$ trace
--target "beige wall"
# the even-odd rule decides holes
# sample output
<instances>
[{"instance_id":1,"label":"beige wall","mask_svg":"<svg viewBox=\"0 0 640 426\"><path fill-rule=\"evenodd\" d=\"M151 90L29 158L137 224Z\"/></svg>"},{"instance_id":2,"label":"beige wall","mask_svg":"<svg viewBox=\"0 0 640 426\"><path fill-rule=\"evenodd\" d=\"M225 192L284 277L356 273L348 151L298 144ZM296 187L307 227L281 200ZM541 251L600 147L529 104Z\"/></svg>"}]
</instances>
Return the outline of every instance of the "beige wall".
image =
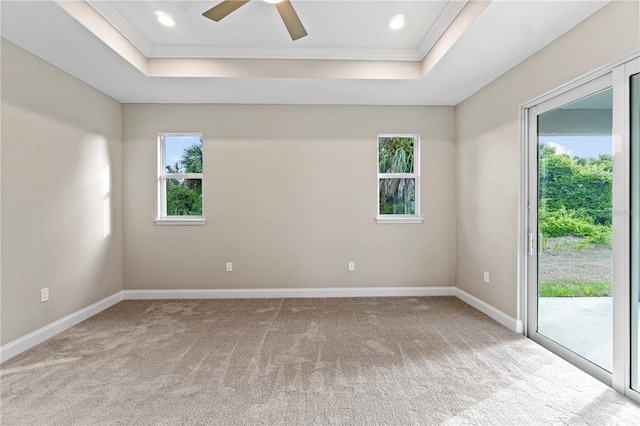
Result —
<instances>
[{"instance_id":1,"label":"beige wall","mask_svg":"<svg viewBox=\"0 0 640 426\"><path fill-rule=\"evenodd\" d=\"M1 342L5 344L122 290L122 266L121 161L122 151L121 128L121 107L119 103L26 52L3 40L2 45L1 141L2 225ZM40 304L40 290L44 287L50 287L50 301ZM109 233L105 236L105 207L111 216Z\"/></svg>"},{"instance_id":2,"label":"beige wall","mask_svg":"<svg viewBox=\"0 0 640 426\"><path fill-rule=\"evenodd\" d=\"M393 286L449 286L454 284L455 256L455 109L450 107L379 107L180 105L123 105L124 167L125 289L213 289L291 287ZM204 226L184 227L156 226L153 222L156 212L156 142L158 132L202 132L204 136L204 208L208 223ZM422 205L424 223L416 225L379 225L375 223L376 195L377 133L421 133ZM223 267L226 261L233 261L234 271L228 274ZM356 261L356 272L349 272L346 267L349 260Z\"/></svg>"},{"instance_id":3,"label":"beige wall","mask_svg":"<svg viewBox=\"0 0 640 426\"><path fill-rule=\"evenodd\" d=\"M122 105L7 42L2 41L1 167L2 345L123 289L232 288L378 286L457 286L510 315L516 317L518 208L520 146L519 107L522 103L640 47L638 2L614 2L456 107L389 107L174 105ZM156 136L162 132L204 132L206 226L184 227L157 226L152 223L156 213ZM420 225L377 225L374 220L376 209L376 134L393 132L422 134L422 212L426 222ZM40 304L39 289L50 287L51 301ZM234 261L234 273L223 272L225 261ZM491 284L481 283L483 270L491 272ZM356 272L346 271L349 260L356 260ZM111 217L105 229L105 204Z\"/></svg>"},{"instance_id":4,"label":"beige wall","mask_svg":"<svg viewBox=\"0 0 640 426\"><path fill-rule=\"evenodd\" d=\"M517 273L518 199L520 180L520 152L521 148L519 110L521 104L610 62L618 59L640 48L639 19L638 2L615 2L609 4L573 29L457 106L457 264L456 285L515 318L517 310ZM491 284L483 284L483 273L486 269L491 275Z\"/></svg>"}]
</instances>

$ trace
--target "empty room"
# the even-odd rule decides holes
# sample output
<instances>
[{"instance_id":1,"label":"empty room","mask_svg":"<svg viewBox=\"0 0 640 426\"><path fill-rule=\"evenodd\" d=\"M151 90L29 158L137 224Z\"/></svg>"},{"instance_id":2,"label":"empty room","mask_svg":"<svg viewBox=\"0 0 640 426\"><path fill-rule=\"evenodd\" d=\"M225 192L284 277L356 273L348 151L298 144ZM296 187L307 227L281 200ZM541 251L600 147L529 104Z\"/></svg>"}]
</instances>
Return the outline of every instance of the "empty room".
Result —
<instances>
[{"instance_id":1,"label":"empty room","mask_svg":"<svg viewBox=\"0 0 640 426\"><path fill-rule=\"evenodd\" d=\"M491 425L640 424L640 2L636 0L541 1L497 0L148 0L0 1L0 423L4 425L342 425L481 424Z\"/></svg>"}]
</instances>

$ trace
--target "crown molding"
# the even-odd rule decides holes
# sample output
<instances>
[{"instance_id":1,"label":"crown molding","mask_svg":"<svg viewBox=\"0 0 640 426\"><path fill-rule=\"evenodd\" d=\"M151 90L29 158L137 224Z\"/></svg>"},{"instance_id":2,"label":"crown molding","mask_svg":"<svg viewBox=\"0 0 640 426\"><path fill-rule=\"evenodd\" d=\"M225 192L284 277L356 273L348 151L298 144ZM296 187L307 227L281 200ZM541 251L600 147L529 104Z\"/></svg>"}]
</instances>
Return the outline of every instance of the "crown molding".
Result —
<instances>
[{"instance_id":1,"label":"crown molding","mask_svg":"<svg viewBox=\"0 0 640 426\"><path fill-rule=\"evenodd\" d=\"M204 45L154 45L141 34L135 28L109 1L97 0L83 0L88 4L136 48L148 58L163 59L201 58L212 59L281 59L304 60L342 60L365 61L421 61L443 34L469 0L454 0L449 2L439 16L436 21L416 48L396 49L386 49L330 48L324 47L296 49L287 48L277 49L247 48L231 48L222 46Z\"/></svg>"},{"instance_id":2,"label":"crown molding","mask_svg":"<svg viewBox=\"0 0 640 426\"><path fill-rule=\"evenodd\" d=\"M379 61L301 60L279 59L223 59L201 58L153 58L148 60L148 76L157 77L244 78L273 78L284 79L288 78L305 79L346 79L369 80L417 80L422 78L420 61Z\"/></svg>"},{"instance_id":3,"label":"crown molding","mask_svg":"<svg viewBox=\"0 0 640 426\"><path fill-rule=\"evenodd\" d=\"M131 43L148 58L152 48L151 43L137 31L133 25L115 8L112 5L110 1L85 0L88 4L127 39Z\"/></svg>"},{"instance_id":4,"label":"crown molding","mask_svg":"<svg viewBox=\"0 0 640 426\"><path fill-rule=\"evenodd\" d=\"M57 6L83 26L96 37L142 73L146 74L148 66L148 59L144 53L140 50L120 31L86 1L78 1L52 0L51 3Z\"/></svg>"},{"instance_id":5,"label":"crown molding","mask_svg":"<svg viewBox=\"0 0 640 426\"><path fill-rule=\"evenodd\" d=\"M426 56L436 43L449 27L464 8L469 0L455 0L448 3L434 24L427 33L416 49L416 54L420 57L415 60L422 60Z\"/></svg>"},{"instance_id":6,"label":"crown molding","mask_svg":"<svg viewBox=\"0 0 640 426\"><path fill-rule=\"evenodd\" d=\"M53 0L62 8L106 44L112 48L145 75L155 77L268 78L346 79L374 79L379 80L420 79L432 68L491 2L491 0L452 0L436 20L434 28L423 41L423 46L432 46L424 59L417 49L395 49L315 48L262 49L250 48L239 49L219 46L152 46L120 13L113 5L106 1L88 0L74 2Z\"/></svg>"},{"instance_id":7,"label":"crown molding","mask_svg":"<svg viewBox=\"0 0 640 426\"><path fill-rule=\"evenodd\" d=\"M289 48L279 49L247 48L232 48L220 46L206 46L180 45L160 46L152 46L148 58L190 58L213 59L276 59L309 60L341 60L376 61L419 61L424 56L414 49L364 49L342 48L305 48L293 49Z\"/></svg>"}]
</instances>

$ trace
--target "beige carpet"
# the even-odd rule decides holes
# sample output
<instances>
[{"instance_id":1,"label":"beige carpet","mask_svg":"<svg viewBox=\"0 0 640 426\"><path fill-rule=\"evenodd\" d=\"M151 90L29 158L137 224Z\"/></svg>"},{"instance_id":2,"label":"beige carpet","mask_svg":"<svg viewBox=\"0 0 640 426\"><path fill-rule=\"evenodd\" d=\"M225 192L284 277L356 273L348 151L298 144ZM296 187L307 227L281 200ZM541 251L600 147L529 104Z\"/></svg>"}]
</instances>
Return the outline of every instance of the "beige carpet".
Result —
<instances>
[{"instance_id":1,"label":"beige carpet","mask_svg":"<svg viewBox=\"0 0 640 426\"><path fill-rule=\"evenodd\" d=\"M200 424L333 425L484 424L488 425L573 424L640 424L640 407L527 339L512 332L453 297L426 298L277 299L248 300L125 301L1 365L1 425L182 425Z\"/></svg>"}]
</instances>

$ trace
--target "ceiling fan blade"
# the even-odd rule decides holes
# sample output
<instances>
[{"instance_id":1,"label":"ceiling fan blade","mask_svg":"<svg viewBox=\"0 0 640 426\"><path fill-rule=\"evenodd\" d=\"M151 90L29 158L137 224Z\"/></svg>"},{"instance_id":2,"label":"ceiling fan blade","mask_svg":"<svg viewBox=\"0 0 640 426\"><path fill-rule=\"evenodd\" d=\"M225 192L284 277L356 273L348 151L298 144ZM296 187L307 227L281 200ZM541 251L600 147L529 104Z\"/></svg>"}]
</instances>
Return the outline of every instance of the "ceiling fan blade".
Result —
<instances>
[{"instance_id":1,"label":"ceiling fan blade","mask_svg":"<svg viewBox=\"0 0 640 426\"><path fill-rule=\"evenodd\" d=\"M296 12L289 0L284 0L275 4L275 5L291 37L293 41L294 40L300 39L308 34L305 29Z\"/></svg>"},{"instance_id":2,"label":"ceiling fan blade","mask_svg":"<svg viewBox=\"0 0 640 426\"><path fill-rule=\"evenodd\" d=\"M217 22L219 21L248 2L250 0L225 0L212 8L203 13L202 15L208 18Z\"/></svg>"}]
</instances>

